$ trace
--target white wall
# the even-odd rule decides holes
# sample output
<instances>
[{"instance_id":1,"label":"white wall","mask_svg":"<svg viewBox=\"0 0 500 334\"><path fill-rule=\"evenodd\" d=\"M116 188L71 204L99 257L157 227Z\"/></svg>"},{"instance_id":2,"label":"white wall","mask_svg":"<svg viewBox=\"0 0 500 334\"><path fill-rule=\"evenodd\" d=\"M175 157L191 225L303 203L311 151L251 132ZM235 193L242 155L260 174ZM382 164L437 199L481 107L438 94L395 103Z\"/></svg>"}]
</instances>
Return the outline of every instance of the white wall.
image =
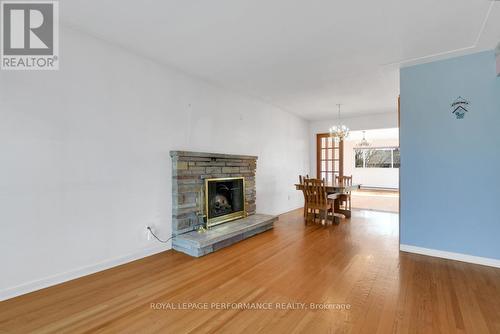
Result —
<instances>
[{"instance_id":1,"label":"white wall","mask_svg":"<svg viewBox=\"0 0 500 334\"><path fill-rule=\"evenodd\" d=\"M146 239L145 224L153 225L162 238L171 236L171 171L170 150L186 150L255 155L259 156L257 172L257 211L264 213L278 214L302 206L301 194L292 187L299 173L309 173L308 122L264 103L226 91L78 32L62 29L61 34L61 70L56 72L0 72L0 265L0 300L170 248Z\"/></svg>"},{"instance_id":2,"label":"white wall","mask_svg":"<svg viewBox=\"0 0 500 334\"><path fill-rule=\"evenodd\" d=\"M344 143L344 175L352 175L355 183L360 184L364 187L374 187L398 189L399 187L399 168L355 168L355 157L354 150L359 141L360 140L346 140ZM399 141L397 137L392 139L370 139L369 141L372 147L395 147L399 146Z\"/></svg>"},{"instance_id":3,"label":"white wall","mask_svg":"<svg viewBox=\"0 0 500 334\"><path fill-rule=\"evenodd\" d=\"M342 122L348 126L351 131L373 129L381 129L398 128L398 118L397 113L384 113L382 114L378 114L349 118L342 118ZM328 133L330 127L338 123L338 119L334 118L330 120L309 122L309 143L310 165L311 176L316 176L316 134L321 133Z\"/></svg>"}]
</instances>

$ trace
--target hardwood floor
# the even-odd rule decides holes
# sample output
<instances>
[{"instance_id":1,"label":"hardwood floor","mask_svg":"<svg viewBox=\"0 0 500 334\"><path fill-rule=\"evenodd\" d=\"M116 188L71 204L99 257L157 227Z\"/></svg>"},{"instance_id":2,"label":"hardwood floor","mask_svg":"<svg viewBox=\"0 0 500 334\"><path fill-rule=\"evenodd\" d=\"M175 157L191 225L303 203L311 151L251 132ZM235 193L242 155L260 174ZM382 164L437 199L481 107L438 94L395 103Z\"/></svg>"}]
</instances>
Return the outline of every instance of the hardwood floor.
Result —
<instances>
[{"instance_id":1,"label":"hardwood floor","mask_svg":"<svg viewBox=\"0 0 500 334\"><path fill-rule=\"evenodd\" d=\"M198 259L170 251L63 284L0 303L0 333L190 333L300 333L500 333L500 269L398 252L398 216L389 212L354 211L352 219L335 226L304 225L301 211L294 211L280 217L275 229ZM246 303L305 303L348 304L351 308L325 310L297 309L246 310L242 309L178 310L152 309L150 303L210 303Z\"/></svg>"}]
</instances>

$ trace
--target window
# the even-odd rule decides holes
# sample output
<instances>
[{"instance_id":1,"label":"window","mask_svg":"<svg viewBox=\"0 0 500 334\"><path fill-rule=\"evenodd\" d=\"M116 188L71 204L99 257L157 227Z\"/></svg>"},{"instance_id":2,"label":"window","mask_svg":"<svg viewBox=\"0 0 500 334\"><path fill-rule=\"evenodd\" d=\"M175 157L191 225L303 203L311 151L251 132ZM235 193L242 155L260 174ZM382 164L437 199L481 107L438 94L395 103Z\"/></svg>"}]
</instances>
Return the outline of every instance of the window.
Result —
<instances>
[{"instance_id":1,"label":"window","mask_svg":"<svg viewBox=\"0 0 500 334\"><path fill-rule=\"evenodd\" d=\"M395 147L390 147L388 148L366 148L361 149L357 148L355 150L355 168L400 168L400 153L399 148Z\"/></svg>"},{"instance_id":2,"label":"window","mask_svg":"<svg viewBox=\"0 0 500 334\"><path fill-rule=\"evenodd\" d=\"M400 168L400 152L399 148L397 148L393 150L393 168Z\"/></svg>"},{"instance_id":3,"label":"window","mask_svg":"<svg viewBox=\"0 0 500 334\"><path fill-rule=\"evenodd\" d=\"M363 168L364 166L364 150L362 149L355 149L355 167L358 168Z\"/></svg>"},{"instance_id":4,"label":"window","mask_svg":"<svg viewBox=\"0 0 500 334\"><path fill-rule=\"evenodd\" d=\"M335 181L335 176L342 175L343 161L343 141L337 142L328 134L317 134L317 177L323 179L329 182Z\"/></svg>"}]
</instances>

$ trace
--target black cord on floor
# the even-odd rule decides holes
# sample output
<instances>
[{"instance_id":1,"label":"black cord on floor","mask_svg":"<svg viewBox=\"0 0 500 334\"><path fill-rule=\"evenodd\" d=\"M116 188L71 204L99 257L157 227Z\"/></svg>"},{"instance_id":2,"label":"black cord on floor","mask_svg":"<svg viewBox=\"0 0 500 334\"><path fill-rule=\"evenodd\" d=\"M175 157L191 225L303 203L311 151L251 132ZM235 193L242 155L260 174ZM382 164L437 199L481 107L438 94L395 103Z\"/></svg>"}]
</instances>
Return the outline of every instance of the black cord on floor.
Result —
<instances>
[{"instance_id":1,"label":"black cord on floor","mask_svg":"<svg viewBox=\"0 0 500 334\"><path fill-rule=\"evenodd\" d=\"M171 235L173 236L166 240L161 240L160 238L155 235L151 228L151 227L148 226L147 228L153 236L155 238L160 242L163 243L168 243L168 241L169 241L175 237L175 235Z\"/></svg>"}]
</instances>

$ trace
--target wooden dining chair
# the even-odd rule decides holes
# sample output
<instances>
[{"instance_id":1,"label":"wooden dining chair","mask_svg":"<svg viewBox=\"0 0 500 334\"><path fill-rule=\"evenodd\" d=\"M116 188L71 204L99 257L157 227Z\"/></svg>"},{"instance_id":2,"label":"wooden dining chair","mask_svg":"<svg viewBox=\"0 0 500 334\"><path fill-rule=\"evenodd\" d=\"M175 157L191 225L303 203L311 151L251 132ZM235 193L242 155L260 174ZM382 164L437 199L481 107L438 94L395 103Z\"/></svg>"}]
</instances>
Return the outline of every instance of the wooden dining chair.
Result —
<instances>
[{"instance_id":1,"label":"wooden dining chair","mask_svg":"<svg viewBox=\"0 0 500 334\"><path fill-rule=\"evenodd\" d=\"M313 214L313 220L315 220L318 213L320 219L327 221L331 219L332 223L334 222L338 222L337 216L335 215L334 208L334 202L335 198L328 195L326 189L324 180L314 179L304 179L304 193L306 201L306 223L308 220L309 214Z\"/></svg>"},{"instance_id":2,"label":"wooden dining chair","mask_svg":"<svg viewBox=\"0 0 500 334\"><path fill-rule=\"evenodd\" d=\"M305 179L309 179L309 175L307 173L305 176L299 175L299 183L300 185L304 185L304 183ZM304 201L304 211L303 216L306 217L307 215L307 203L304 191L303 189Z\"/></svg>"},{"instance_id":3,"label":"wooden dining chair","mask_svg":"<svg viewBox=\"0 0 500 334\"><path fill-rule=\"evenodd\" d=\"M351 193L350 189L346 191L345 191L341 194L340 194L338 199L340 204L344 205L344 209L351 210ZM350 176L337 176L335 177L336 183L337 183L343 186L348 187L352 186L352 175Z\"/></svg>"},{"instance_id":4,"label":"wooden dining chair","mask_svg":"<svg viewBox=\"0 0 500 334\"><path fill-rule=\"evenodd\" d=\"M299 184L302 184L300 185L304 184L304 180L307 179L309 179L309 175L307 173L305 176L299 175Z\"/></svg>"}]
</instances>

